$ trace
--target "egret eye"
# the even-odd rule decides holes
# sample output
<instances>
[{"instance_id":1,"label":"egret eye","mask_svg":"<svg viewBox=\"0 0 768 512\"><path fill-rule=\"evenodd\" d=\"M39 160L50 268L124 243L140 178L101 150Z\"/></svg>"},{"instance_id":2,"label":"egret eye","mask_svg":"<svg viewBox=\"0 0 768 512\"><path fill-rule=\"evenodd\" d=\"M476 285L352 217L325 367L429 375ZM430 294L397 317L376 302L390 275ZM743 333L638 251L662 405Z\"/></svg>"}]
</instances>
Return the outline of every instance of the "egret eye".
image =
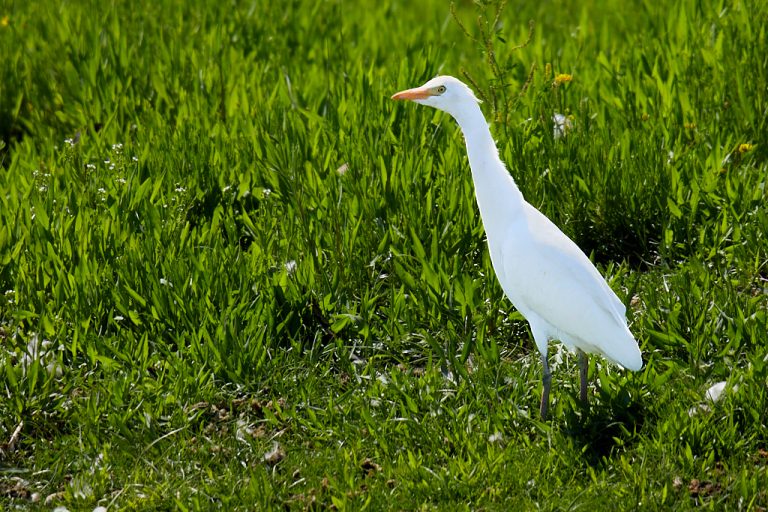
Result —
<instances>
[{"instance_id":1,"label":"egret eye","mask_svg":"<svg viewBox=\"0 0 768 512\"><path fill-rule=\"evenodd\" d=\"M435 89L435 90L437 94L442 94L446 91L446 87L443 85L439 86Z\"/></svg>"}]
</instances>

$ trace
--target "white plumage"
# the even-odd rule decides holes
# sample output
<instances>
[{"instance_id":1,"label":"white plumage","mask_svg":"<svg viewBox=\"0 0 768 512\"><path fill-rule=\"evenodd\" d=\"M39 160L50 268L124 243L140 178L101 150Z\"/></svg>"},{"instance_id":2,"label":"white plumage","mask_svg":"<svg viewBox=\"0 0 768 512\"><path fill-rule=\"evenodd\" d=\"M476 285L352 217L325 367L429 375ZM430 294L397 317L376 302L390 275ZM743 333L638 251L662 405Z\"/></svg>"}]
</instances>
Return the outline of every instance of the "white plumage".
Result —
<instances>
[{"instance_id":1,"label":"white plumage","mask_svg":"<svg viewBox=\"0 0 768 512\"><path fill-rule=\"evenodd\" d=\"M445 111L457 121L464 135L479 208L486 233L493 267L505 294L528 321L544 366L543 389L540 411L542 419L546 418L551 377L547 362L547 348L549 340L558 339L579 354L581 381L580 399L586 403L587 395L586 381L587 363L585 353L596 353L630 370L641 370L643 362L638 345L627 325L624 306L585 254L553 223L525 200L498 155L498 151L475 95L464 83L451 76L438 76L420 87L395 94L392 99L410 100Z\"/></svg>"}]
</instances>

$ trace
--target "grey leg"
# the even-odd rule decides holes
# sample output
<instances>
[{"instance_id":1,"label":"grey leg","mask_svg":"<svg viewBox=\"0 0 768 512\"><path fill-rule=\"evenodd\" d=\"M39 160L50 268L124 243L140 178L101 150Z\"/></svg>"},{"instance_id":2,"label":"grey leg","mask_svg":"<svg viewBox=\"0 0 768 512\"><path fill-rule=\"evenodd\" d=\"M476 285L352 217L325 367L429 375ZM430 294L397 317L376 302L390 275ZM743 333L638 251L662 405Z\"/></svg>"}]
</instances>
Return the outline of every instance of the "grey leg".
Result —
<instances>
[{"instance_id":1,"label":"grey leg","mask_svg":"<svg viewBox=\"0 0 768 512\"><path fill-rule=\"evenodd\" d=\"M587 391L588 365L588 361L587 356L581 349L577 349L578 351L578 358L580 374L580 399L583 405L586 406L588 402Z\"/></svg>"},{"instance_id":2,"label":"grey leg","mask_svg":"<svg viewBox=\"0 0 768 512\"><path fill-rule=\"evenodd\" d=\"M548 405L551 381L551 373L548 364L546 354L542 354L541 358L543 366L543 376L542 380L543 384L543 388L540 407L540 414L542 421L546 420L548 409Z\"/></svg>"}]
</instances>

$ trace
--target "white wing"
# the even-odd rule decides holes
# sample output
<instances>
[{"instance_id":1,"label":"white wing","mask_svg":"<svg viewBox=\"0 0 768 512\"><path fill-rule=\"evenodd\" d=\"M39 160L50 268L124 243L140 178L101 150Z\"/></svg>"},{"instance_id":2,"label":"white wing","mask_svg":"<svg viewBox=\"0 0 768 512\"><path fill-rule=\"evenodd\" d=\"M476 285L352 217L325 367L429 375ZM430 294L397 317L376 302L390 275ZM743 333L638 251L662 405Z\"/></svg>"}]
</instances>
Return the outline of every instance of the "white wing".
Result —
<instances>
[{"instance_id":1,"label":"white wing","mask_svg":"<svg viewBox=\"0 0 768 512\"><path fill-rule=\"evenodd\" d=\"M636 341L627 327L624 306L585 254L543 214L526 203L520 216L511 223L498 239L494 240L493 234L488 234L494 265L505 292L518 310L546 323L548 335L589 352L597 352L628 369L639 370L642 366L642 358Z\"/></svg>"}]
</instances>

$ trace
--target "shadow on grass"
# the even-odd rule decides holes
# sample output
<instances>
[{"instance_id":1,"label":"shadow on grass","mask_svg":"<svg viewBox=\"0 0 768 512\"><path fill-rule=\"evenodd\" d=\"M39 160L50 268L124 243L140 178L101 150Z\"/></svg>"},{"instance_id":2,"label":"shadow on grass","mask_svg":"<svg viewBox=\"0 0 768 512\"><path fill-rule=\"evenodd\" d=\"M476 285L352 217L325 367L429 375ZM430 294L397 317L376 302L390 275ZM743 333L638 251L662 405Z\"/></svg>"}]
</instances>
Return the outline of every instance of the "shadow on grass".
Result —
<instances>
[{"instance_id":1,"label":"shadow on grass","mask_svg":"<svg viewBox=\"0 0 768 512\"><path fill-rule=\"evenodd\" d=\"M638 397L633 397L625 390L621 389L612 394L601 390L599 399L592 398L588 407L584 406L573 396L572 407L566 408L564 434L570 437L578 448L583 452L585 462L592 466L599 466L608 458L634 444L639 438L638 433L649 418L648 412Z\"/></svg>"}]
</instances>

